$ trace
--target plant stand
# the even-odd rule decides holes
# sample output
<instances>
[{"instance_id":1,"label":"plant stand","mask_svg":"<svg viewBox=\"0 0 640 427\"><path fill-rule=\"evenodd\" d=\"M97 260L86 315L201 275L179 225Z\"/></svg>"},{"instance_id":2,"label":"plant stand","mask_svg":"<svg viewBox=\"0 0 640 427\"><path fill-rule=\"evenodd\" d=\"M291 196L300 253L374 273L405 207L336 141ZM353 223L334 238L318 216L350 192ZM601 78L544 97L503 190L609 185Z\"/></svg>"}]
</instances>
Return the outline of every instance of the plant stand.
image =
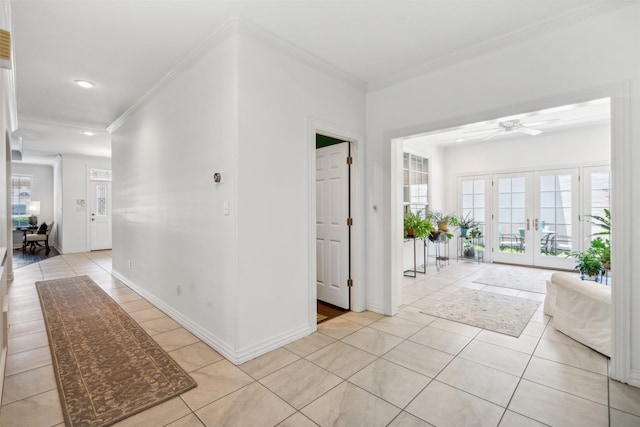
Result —
<instances>
[{"instance_id":1,"label":"plant stand","mask_svg":"<svg viewBox=\"0 0 640 427\"><path fill-rule=\"evenodd\" d=\"M449 264L449 239L444 232L435 232L435 235L431 235L434 236L429 238L429 241L433 244L435 252L435 263L437 271Z\"/></svg>"},{"instance_id":2,"label":"plant stand","mask_svg":"<svg viewBox=\"0 0 640 427\"><path fill-rule=\"evenodd\" d=\"M470 260L475 261L479 263L483 262L484 252L484 240L482 236L476 237L472 237L468 235L463 236L461 234L458 238L457 261L464 260Z\"/></svg>"},{"instance_id":3,"label":"plant stand","mask_svg":"<svg viewBox=\"0 0 640 427\"><path fill-rule=\"evenodd\" d=\"M405 237L404 242L407 242L413 240L413 269L409 269L404 271L404 276L409 277L415 278L417 275L417 273L425 274L427 266L427 248L425 239L414 237ZM423 241L423 261L422 270L417 270L416 241L421 240Z\"/></svg>"}]
</instances>

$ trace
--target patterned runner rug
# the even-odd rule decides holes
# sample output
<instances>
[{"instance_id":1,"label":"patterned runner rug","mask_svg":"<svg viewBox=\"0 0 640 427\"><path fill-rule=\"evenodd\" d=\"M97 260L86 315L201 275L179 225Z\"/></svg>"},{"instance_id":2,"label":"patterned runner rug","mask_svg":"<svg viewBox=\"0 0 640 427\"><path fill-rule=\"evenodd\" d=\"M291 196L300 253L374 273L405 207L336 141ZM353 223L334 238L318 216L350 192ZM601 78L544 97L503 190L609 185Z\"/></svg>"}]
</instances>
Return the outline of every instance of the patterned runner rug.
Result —
<instances>
[{"instance_id":1,"label":"patterned runner rug","mask_svg":"<svg viewBox=\"0 0 640 427\"><path fill-rule=\"evenodd\" d=\"M422 313L451 320L489 330L517 337L521 334L540 304L538 301L481 291L462 288L441 300L435 300L429 301L427 297L421 301L420 309Z\"/></svg>"},{"instance_id":2,"label":"patterned runner rug","mask_svg":"<svg viewBox=\"0 0 640 427\"><path fill-rule=\"evenodd\" d=\"M36 285L42 306L64 418L67 426L107 426L174 397L196 386L195 381L105 292L87 276L37 282Z\"/></svg>"}]
</instances>

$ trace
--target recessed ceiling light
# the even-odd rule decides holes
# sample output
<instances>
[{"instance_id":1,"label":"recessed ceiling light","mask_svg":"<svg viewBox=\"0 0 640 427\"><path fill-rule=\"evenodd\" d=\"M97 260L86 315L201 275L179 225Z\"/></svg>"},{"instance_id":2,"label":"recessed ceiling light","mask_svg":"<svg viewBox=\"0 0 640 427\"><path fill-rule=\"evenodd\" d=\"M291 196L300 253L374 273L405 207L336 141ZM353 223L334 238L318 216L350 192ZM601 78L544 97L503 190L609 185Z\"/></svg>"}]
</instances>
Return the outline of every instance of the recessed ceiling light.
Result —
<instances>
[{"instance_id":1,"label":"recessed ceiling light","mask_svg":"<svg viewBox=\"0 0 640 427\"><path fill-rule=\"evenodd\" d=\"M97 134L94 132L85 130L85 131L82 132L83 134L89 136L93 136Z\"/></svg>"},{"instance_id":2,"label":"recessed ceiling light","mask_svg":"<svg viewBox=\"0 0 640 427\"><path fill-rule=\"evenodd\" d=\"M74 82L78 85L83 88L91 88L95 87L95 84L92 82L84 80L74 80Z\"/></svg>"},{"instance_id":3,"label":"recessed ceiling light","mask_svg":"<svg viewBox=\"0 0 640 427\"><path fill-rule=\"evenodd\" d=\"M457 142L462 142L465 140L462 138L460 138L455 141Z\"/></svg>"}]
</instances>

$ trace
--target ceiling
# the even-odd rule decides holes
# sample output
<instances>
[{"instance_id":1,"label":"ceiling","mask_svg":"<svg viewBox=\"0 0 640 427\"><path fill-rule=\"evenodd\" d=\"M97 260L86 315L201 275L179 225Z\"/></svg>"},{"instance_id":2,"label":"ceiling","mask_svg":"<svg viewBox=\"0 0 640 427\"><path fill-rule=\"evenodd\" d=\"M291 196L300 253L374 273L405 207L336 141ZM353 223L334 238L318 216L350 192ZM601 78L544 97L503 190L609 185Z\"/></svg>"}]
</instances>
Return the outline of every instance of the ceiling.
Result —
<instances>
[{"instance_id":1,"label":"ceiling","mask_svg":"<svg viewBox=\"0 0 640 427\"><path fill-rule=\"evenodd\" d=\"M110 156L110 138L106 128L146 93L203 41L233 16L239 16L356 78L369 87L379 87L402 78L413 72L426 71L493 46L498 46L535 32L541 25L547 30L554 25L564 25L605 8L605 0L426 0L422 1L386 0L207 1L131 0L126 1L66 0L13 0L12 5L19 129L15 137L22 137L24 161L41 161L57 154ZM77 78L95 82L95 88L83 89L73 83ZM82 130L93 130L94 136L83 135Z\"/></svg>"},{"instance_id":2,"label":"ceiling","mask_svg":"<svg viewBox=\"0 0 640 427\"><path fill-rule=\"evenodd\" d=\"M424 134L413 135L404 139L404 147L418 150L435 145L442 146L448 146L475 143L481 143L485 141L532 136L531 133L542 133L546 134L573 128L603 124L610 124L610 98L603 98L575 104L565 105L547 109L492 119L485 121L467 124ZM519 123L510 129L508 123ZM525 129L526 133L519 127L521 123Z\"/></svg>"}]
</instances>

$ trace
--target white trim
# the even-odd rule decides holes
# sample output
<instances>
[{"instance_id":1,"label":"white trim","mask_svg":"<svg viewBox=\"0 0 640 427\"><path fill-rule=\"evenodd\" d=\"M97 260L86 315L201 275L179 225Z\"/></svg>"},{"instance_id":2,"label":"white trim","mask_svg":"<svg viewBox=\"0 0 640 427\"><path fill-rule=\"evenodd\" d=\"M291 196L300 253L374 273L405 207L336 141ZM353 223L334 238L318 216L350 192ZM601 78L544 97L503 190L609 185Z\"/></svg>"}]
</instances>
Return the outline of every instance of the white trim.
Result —
<instances>
[{"instance_id":1,"label":"white trim","mask_svg":"<svg viewBox=\"0 0 640 427\"><path fill-rule=\"evenodd\" d=\"M634 3L632 2L616 2L605 0L589 4L580 9L554 17L542 22L529 25L491 39L461 49L435 59L427 63L369 82L368 87L368 92L374 92L453 65L466 61L536 36L542 33L547 33L565 26L574 24L589 17L605 13Z\"/></svg>"},{"instance_id":2,"label":"white trim","mask_svg":"<svg viewBox=\"0 0 640 427\"><path fill-rule=\"evenodd\" d=\"M638 387L640 387L640 371L638 370L631 370L630 375L630 379L628 383L633 386Z\"/></svg>"},{"instance_id":3,"label":"white trim","mask_svg":"<svg viewBox=\"0 0 640 427\"><path fill-rule=\"evenodd\" d=\"M241 33L252 37L279 50L293 58L326 74L339 79L361 90L366 92L366 83L338 68L283 40L272 33L242 18L236 17L231 17L223 25L183 59L179 64L170 71L155 85L119 117L106 128L109 133L113 133L130 119L132 115L150 101L167 86L187 71L215 46L227 36Z\"/></svg>"},{"instance_id":4,"label":"white trim","mask_svg":"<svg viewBox=\"0 0 640 427\"><path fill-rule=\"evenodd\" d=\"M385 215L384 232L389 246L394 247L394 240L400 239L402 233L397 214L387 213L390 208L389 204L394 202L393 195L398 193L396 182L391 179L393 147L397 139L420 133L431 132L504 116L540 110L553 107L607 97L611 98L611 120L612 218L615 225L612 230L612 266L616 284L612 289L612 356L610 364L610 378L624 382L631 381L631 250L632 246L630 230L632 229L631 183L631 86L629 82L623 82L531 101L476 113L389 131L383 134L385 159L384 163L385 173L384 194L389 202L385 204ZM391 295L400 288L402 281L401 261L395 253L384 251L384 259L389 261L390 267L389 276L383 276L384 295ZM391 228L391 221L395 221L396 227Z\"/></svg>"},{"instance_id":5,"label":"white trim","mask_svg":"<svg viewBox=\"0 0 640 427\"><path fill-rule=\"evenodd\" d=\"M308 124L308 163L309 171L308 192L309 196L308 203L308 250L310 310L309 320L315 325L317 321L313 315L316 311L317 280L316 271L316 173L316 133L321 134L351 142L351 155L354 159L351 171L351 210L354 221L351 231L351 269L354 285L351 289L351 310L359 312L370 308L366 303L366 297L367 288L364 271L365 249L365 243L364 186L364 139L362 135L345 129L317 118L310 117ZM315 326L310 327L315 331Z\"/></svg>"},{"instance_id":6,"label":"white trim","mask_svg":"<svg viewBox=\"0 0 640 427\"><path fill-rule=\"evenodd\" d=\"M179 324L222 355L228 360L236 365L240 364L299 339L310 334L309 325L304 325L293 329L243 349L237 350L198 324L192 321L187 317L146 290L113 269L111 274Z\"/></svg>"},{"instance_id":7,"label":"white trim","mask_svg":"<svg viewBox=\"0 0 640 427\"><path fill-rule=\"evenodd\" d=\"M6 368L6 364L8 352L8 348L4 348L3 350L2 348L2 353L0 356L0 390L3 390L4 381ZM3 392L1 395L0 393L0 408L2 404L2 398L4 394ZM6 331L8 334L8 326L7 328L5 324Z\"/></svg>"},{"instance_id":8,"label":"white trim","mask_svg":"<svg viewBox=\"0 0 640 427\"><path fill-rule=\"evenodd\" d=\"M326 74L338 79L364 92L367 88L366 82L329 63L264 29L245 19L239 20L239 32L244 35L250 36L259 41L275 48L300 62Z\"/></svg>"},{"instance_id":9,"label":"white trim","mask_svg":"<svg viewBox=\"0 0 640 427\"><path fill-rule=\"evenodd\" d=\"M631 378L631 350L632 330L631 326L632 314L631 283L632 252L633 244L630 231L633 230L631 180L632 167L631 162L631 85L627 83L617 87L612 91L611 108L611 174L612 200L611 209L613 226L611 232L612 274L615 278L615 286L612 286L612 355L609 367L611 378L623 382L629 382ZM640 331L635 331L636 337L640 335Z\"/></svg>"},{"instance_id":10,"label":"white trim","mask_svg":"<svg viewBox=\"0 0 640 427\"><path fill-rule=\"evenodd\" d=\"M119 117L109 125L106 129L109 133L112 133L125 124L134 113L147 104L166 87L186 72L199 60L205 55L216 45L226 37L237 32L239 18L232 17L225 22L222 26L185 57L178 65L171 70L157 83L146 93Z\"/></svg>"}]
</instances>

